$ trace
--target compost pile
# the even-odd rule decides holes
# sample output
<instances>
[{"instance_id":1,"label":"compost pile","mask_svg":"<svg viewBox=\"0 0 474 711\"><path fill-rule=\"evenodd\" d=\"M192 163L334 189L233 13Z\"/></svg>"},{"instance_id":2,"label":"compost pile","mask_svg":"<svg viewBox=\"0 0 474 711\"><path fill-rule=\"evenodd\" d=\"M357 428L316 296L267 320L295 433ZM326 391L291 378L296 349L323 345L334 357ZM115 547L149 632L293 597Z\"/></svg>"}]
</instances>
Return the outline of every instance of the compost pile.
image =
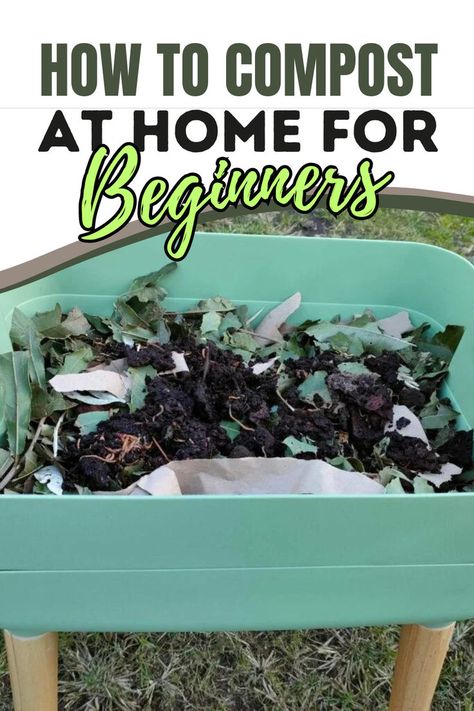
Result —
<instances>
[{"instance_id":1,"label":"compost pile","mask_svg":"<svg viewBox=\"0 0 474 711\"><path fill-rule=\"evenodd\" d=\"M295 294L275 308L257 314L220 296L201 301L185 314L164 310L165 291L160 284L177 266L173 264L134 280L127 292L118 298L110 318L82 312L78 307L64 314L59 306L30 318L15 308L10 333L14 351L0 356L1 410L0 488L3 493L91 494L95 491L119 491L168 462L185 459L263 457L290 457L322 460L345 471L360 472L383 484L387 493L474 491L474 470L472 466L472 431L461 430L457 411L441 393L451 358L461 338L463 327L452 325L428 338L429 324L413 327L406 312L382 318L368 310L349 319L297 321L300 294Z\"/></svg>"}]
</instances>

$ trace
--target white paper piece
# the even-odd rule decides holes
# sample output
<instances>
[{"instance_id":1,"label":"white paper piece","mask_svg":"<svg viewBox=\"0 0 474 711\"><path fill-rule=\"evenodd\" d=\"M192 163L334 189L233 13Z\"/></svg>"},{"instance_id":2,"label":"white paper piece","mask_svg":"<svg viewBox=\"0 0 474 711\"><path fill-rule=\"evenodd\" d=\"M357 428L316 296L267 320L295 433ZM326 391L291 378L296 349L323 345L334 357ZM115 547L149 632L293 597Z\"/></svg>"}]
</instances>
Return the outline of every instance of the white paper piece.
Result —
<instances>
[{"instance_id":1,"label":"white paper piece","mask_svg":"<svg viewBox=\"0 0 474 711\"><path fill-rule=\"evenodd\" d=\"M159 376L174 374L182 372L189 372L189 368L185 359L185 354L173 351L172 350L171 355L174 365L173 369L168 370L164 371L160 371Z\"/></svg>"},{"instance_id":2,"label":"white paper piece","mask_svg":"<svg viewBox=\"0 0 474 711\"><path fill-rule=\"evenodd\" d=\"M448 462L442 465L440 473L431 473L419 474L419 476L429 482L438 487L444 483L451 481L452 478L462 473L462 469L456 465Z\"/></svg>"},{"instance_id":3,"label":"white paper piece","mask_svg":"<svg viewBox=\"0 0 474 711\"><path fill-rule=\"evenodd\" d=\"M75 391L66 392L68 398L87 404L101 406L119 402L125 402L125 400L109 393L107 393L96 391L92 391L86 394Z\"/></svg>"},{"instance_id":4,"label":"white paper piece","mask_svg":"<svg viewBox=\"0 0 474 711\"><path fill-rule=\"evenodd\" d=\"M270 311L263 319L255 330L255 334L259 337L258 341L264 343L278 342L282 340L282 335L279 329L286 321L290 315L298 309L301 303L301 293L297 292L286 300Z\"/></svg>"},{"instance_id":5,"label":"white paper piece","mask_svg":"<svg viewBox=\"0 0 474 711\"><path fill-rule=\"evenodd\" d=\"M428 438L418 417L407 407L403 405L394 405L393 410L393 418L392 423L388 423L385 427L385 432L388 433L396 431L403 436L418 438L427 444L429 449L431 449ZM396 423L401 418L405 418L409 420L409 424L402 428L398 428Z\"/></svg>"},{"instance_id":6,"label":"white paper piece","mask_svg":"<svg viewBox=\"0 0 474 711\"><path fill-rule=\"evenodd\" d=\"M278 357L274 357L265 362L258 363L252 366L252 374L259 375L271 368L278 360Z\"/></svg>"},{"instance_id":7,"label":"white paper piece","mask_svg":"<svg viewBox=\"0 0 474 711\"><path fill-rule=\"evenodd\" d=\"M120 400L125 400L128 390L128 382L126 377L116 372L103 369L98 370L93 370L75 374L62 374L54 376L49 382L50 384L57 392L66 393L90 391L110 393Z\"/></svg>"},{"instance_id":8,"label":"white paper piece","mask_svg":"<svg viewBox=\"0 0 474 711\"><path fill-rule=\"evenodd\" d=\"M174 351L173 350L171 354L172 358L175 367L172 373L189 372L189 368L186 362L184 354Z\"/></svg>"},{"instance_id":9,"label":"white paper piece","mask_svg":"<svg viewBox=\"0 0 474 711\"><path fill-rule=\"evenodd\" d=\"M385 334L397 338L402 338L402 335L414 329L414 327L410 320L409 314L405 311L402 311L394 315L377 321L377 324Z\"/></svg>"},{"instance_id":10,"label":"white paper piece","mask_svg":"<svg viewBox=\"0 0 474 711\"><path fill-rule=\"evenodd\" d=\"M108 495L112 494L116 495L135 496L147 496L151 495L158 496L170 496L181 495L181 490L176 475L172 469L163 465L149 474L143 476L134 483L125 489L115 492L99 491L93 492L98 495Z\"/></svg>"},{"instance_id":11,"label":"white paper piece","mask_svg":"<svg viewBox=\"0 0 474 711\"><path fill-rule=\"evenodd\" d=\"M116 373L123 374L125 373L128 367L128 358L121 358L119 359L115 359L111 361L107 364L100 364L93 367L88 368L86 372L100 371L100 370L116 372Z\"/></svg>"},{"instance_id":12,"label":"white paper piece","mask_svg":"<svg viewBox=\"0 0 474 711\"><path fill-rule=\"evenodd\" d=\"M367 495L384 493L384 486L364 474L339 469L321 460L301 460L287 457L279 458L265 458L249 457L238 459L225 458L176 461L163 466L138 480L133 486L146 493L160 493L155 487L155 482L167 482L167 486L170 491L165 491L163 495L170 495L172 487L172 475L174 475L183 494L203 495L282 494L302 494L341 495L362 494ZM136 495L142 493L130 488L118 493Z\"/></svg>"},{"instance_id":13,"label":"white paper piece","mask_svg":"<svg viewBox=\"0 0 474 711\"><path fill-rule=\"evenodd\" d=\"M140 478L138 488L142 489L146 494L153 495L181 495L181 490L176 475L172 469L165 467L160 467L160 468Z\"/></svg>"},{"instance_id":14,"label":"white paper piece","mask_svg":"<svg viewBox=\"0 0 474 711\"><path fill-rule=\"evenodd\" d=\"M63 478L59 469L55 465L51 465L41 468L33 474L37 481L46 486L53 493L57 495L62 495L63 493L62 487L63 483Z\"/></svg>"}]
</instances>

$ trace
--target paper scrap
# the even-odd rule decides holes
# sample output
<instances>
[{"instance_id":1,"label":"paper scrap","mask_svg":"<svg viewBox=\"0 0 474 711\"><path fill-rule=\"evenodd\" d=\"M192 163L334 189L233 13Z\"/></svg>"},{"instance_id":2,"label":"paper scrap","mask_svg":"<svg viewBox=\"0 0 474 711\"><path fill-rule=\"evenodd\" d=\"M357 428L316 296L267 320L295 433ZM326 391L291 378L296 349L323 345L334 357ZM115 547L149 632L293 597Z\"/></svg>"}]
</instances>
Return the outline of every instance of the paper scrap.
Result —
<instances>
[{"instance_id":1,"label":"paper scrap","mask_svg":"<svg viewBox=\"0 0 474 711\"><path fill-rule=\"evenodd\" d=\"M452 463L449 462L442 465L441 468L440 473L429 473L419 474L418 476L433 484L434 486L438 487L447 482L451 481L452 478L462 473L462 468Z\"/></svg>"},{"instance_id":2,"label":"paper scrap","mask_svg":"<svg viewBox=\"0 0 474 711\"><path fill-rule=\"evenodd\" d=\"M90 372L100 370L110 371L115 372L121 374L125 373L128 367L128 358L119 358L111 361L107 364L101 364L88 368L87 371Z\"/></svg>"},{"instance_id":3,"label":"paper scrap","mask_svg":"<svg viewBox=\"0 0 474 711\"><path fill-rule=\"evenodd\" d=\"M171 356L175 367L174 368L173 373L189 372L189 368L186 362L185 355L176 351L172 351Z\"/></svg>"},{"instance_id":4,"label":"paper scrap","mask_svg":"<svg viewBox=\"0 0 474 711\"><path fill-rule=\"evenodd\" d=\"M294 494L346 495L359 494L369 495L384 493L384 487L369 476L361 473L339 469L322 460L302 460L289 457L275 458L248 457L239 459L225 458L188 460L170 462L138 480L132 487L117 493L132 495L170 495L178 493L173 477L174 476L182 493L189 495L205 495Z\"/></svg>"},{"instance_id":5,"label":"paper scrap","mask_svg":"<svg viewBox=\"0 0 474 711\"><path fill-rule=\"evenodd\" d=\"M119 402L125 402L125 400L109 393L97 391L91 391L88 393L83 393L76 391L66 392L67 397L70 399L76 400L83 403L96 406L103 406Z\"/></svg>"},{"instance_id":6,"label":"paper scrap","mask_svg":"<svg viewBox=\"0 0 474 711\"><path fill-rule=\"evenodd\" d=\"M289 316L295 312L299 307L301 303L301 293L297 292L286 300L271 310L263 319L255 330L255 334L259 337L258 341L264 343L278 342L284 340L279 329L285 323Z\"/></svg>"},{"instance_id":7,"label":"paper scrap","mask_svg":"<svg viewBox=\"0 0 474 711\"><path fill-rule=\"evenodd\" d=\"M252 373L255 375L259 375L271 368L277 361L279 357L274 357L265 362L257 363L252 366Z\"/></svg>"},{"instance_id":8,"label":"paper scrap","mask_svg":"<svg viewBox=\"0 0 474 711\"><path fill-rule=\"evenodd\" d=\"M388 423L385 427L385 432L388 433L396 431L401 435L404 436L417 438L423 441L431 449L428 438L419 418L407 407L403 405L393 405L393 418L392 423ZM405 419L409 420L409 423L402 427L398 427L397 422L401 419Z\"/></svg>"},{"instance_id":9,"label":"paper scrap","mask_svg":"<svg viewBox=\"0 0 474 711\"><path fill-rule=\"evenodd\" d=\"M49 382L56 392L67 393L90 391L109 393L120 400L125 400L128 390L128 383L126 377L116 372L103 369L98 370L93 370L75 374L62 374L54 376Z\"/></svg>"},{"instance_id":10,"label":"paper scrap","mask_svg":"<svg viewBox=\"0 0 474 711\"><path fill-rule=\"evenodd\" d=\"M95 494L102 495L149 496L147 495L162 496L170 496L181 495L181 490L175 473L170 467L162 466L148 474L143 476L135 482L125 489L116 492L102 491L96 491Z\"/></svg>"},{"instance_id":11,"label":"paper scrap","mask_svg":"<svg viewBox=\"0 0 474 711\"><path fill-rule=\"evenodd\" d=\"M377 321L377 324L385 334L397 338L402 338L402 335L414 329L414 327L410 319L408 312L402 311L394 315Z\"/></svg>"},{"instance_id":12,"label":"paper scrap","mask_svg":"<svg viewBox=\"0 0 474 711\"><path fill-rule=\"evenodd\" d=\"M38 482L44 485L54 494L59 495L63 495L63 477L61 472L55 465L48 465L34 472L34 476Z\"/></svg>"}]
</instances>

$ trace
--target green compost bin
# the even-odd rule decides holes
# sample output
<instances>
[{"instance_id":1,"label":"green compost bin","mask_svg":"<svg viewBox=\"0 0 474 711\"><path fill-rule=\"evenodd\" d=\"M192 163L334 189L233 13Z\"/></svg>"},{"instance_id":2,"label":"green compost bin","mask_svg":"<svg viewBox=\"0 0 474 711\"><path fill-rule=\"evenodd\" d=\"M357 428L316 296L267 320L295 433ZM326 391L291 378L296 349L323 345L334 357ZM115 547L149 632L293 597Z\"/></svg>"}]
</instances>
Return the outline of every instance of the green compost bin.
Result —
<instances>
[{"instance_id":1,"label":"green compost bin","mask_svg":"<svg viewBox=\"0 0 474 711\"><path fill-rule=\"evenodd\" d=\"M432 625L474 617L474 493L348 496L189 496L177 497L0 496L0 626L28 634L49 630L115 631L194 631L308 628L414 622ZM382 317L406 308L415 324L427 321L435 328L451 323L463 324L467 330L452 362L448 387L464 427L474 425L474 267L461 257L439 248L416 243L314 238L225 235L198 233L189 256L167 282L170 308L183 309L201 299L218 293L256 308L272 305L300 290L304 302L296 318L346 316L370 306ZM60 302L65 308L80 307L90 313L110 314L114 297L126 288L132 278L164 265L163 236L156 236L90 259L0 294L0 348L9 351L9 322L14 305L31 314Z\"/></svg>"}]
</instances>

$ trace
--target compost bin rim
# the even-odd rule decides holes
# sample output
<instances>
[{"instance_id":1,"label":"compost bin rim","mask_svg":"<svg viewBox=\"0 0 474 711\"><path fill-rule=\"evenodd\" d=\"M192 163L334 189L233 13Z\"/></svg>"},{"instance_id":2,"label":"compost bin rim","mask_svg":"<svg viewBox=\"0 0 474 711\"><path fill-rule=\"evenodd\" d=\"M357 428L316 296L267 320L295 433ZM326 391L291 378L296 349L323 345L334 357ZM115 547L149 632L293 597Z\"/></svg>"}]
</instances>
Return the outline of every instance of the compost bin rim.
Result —
<instances>
[{"instance_id":1,"label":"compost bin rim","mask_svg":"<svg viewBox=\"0 0 474 711\"><path fill-rule=\"evenodd\" d=\"M428 500L454 499L465 499L474 497L474 492L448 492L446 493L399 494L387 494L383 493L366 495L360 494L236 494L232 495L226 494L199 494L130 496L122 495L115 495L111 493L96 495L83 495L27 494L1 495L0 500L19 501L26 501L59 500L96 502L107 501L125 502L136 501L144 502L169 501L226 501L257 500L308 501L320 500L343 501L389 501L394 500L413 501Z\"/></svg>"},{"instance_id":2,"label":"compost bin rim","mask_svg":"<svg viewBox=\"0 0 474 711\"><path fill-rule=\"evenodd\" d=\"M128 236L126 242L110 243L95 249L91 253L69 258L65 254L59 255L65 248L51 251L42 257L38 257L0 272L0 276L7 278L8 285L0 289L1 294L31 283L80 263L86 262L107 252L114 251L131 246L137 242L157 238L166 238L169 232L158 232L144 236L138 233ZM299 241L315 239L326 242L331 242L340 244L349 243L372 244L374 249L379 249L378 245L415 245L427 251L440 251L467 264L474 271L474 264L465 257L443 247L422 242L406 240L374 239L352 237L329 237L315 233L310 235L293 235L238 233L224 233L195 231L195 237L206 239L225 236L232 238L260 239L264 238ZM55 263L57 258L65 260L61 263ZM14 274L8 279L8 274Z\"/></svg>"}]
</instances>

